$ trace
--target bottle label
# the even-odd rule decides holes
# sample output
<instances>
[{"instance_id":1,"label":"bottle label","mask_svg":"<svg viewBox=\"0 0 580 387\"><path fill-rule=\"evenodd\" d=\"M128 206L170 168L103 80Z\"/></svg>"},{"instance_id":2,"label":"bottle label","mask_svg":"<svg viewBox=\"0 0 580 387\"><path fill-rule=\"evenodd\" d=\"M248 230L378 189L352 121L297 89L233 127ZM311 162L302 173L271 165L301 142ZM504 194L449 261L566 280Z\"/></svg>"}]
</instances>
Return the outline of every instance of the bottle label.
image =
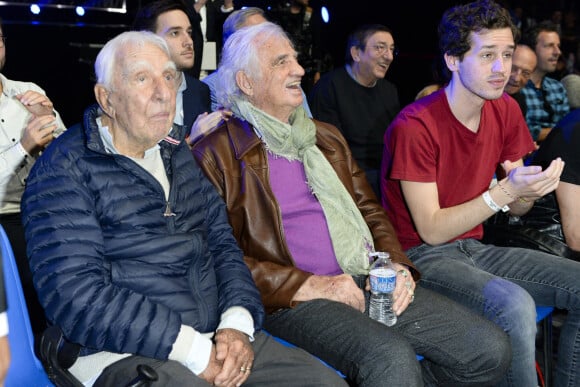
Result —
<instances>
[{"instance_id":1,"label":"bottle label","mask_svg":"<svg viewBox=\"0 0 580 387\"><path fill-rule=\"evenodd\" d=\"M370 282L371 288L373 293L389 293L394 291L396 283L396 273L394 270L387 268L378 268L370 271Z\"/></svg>"}]
</instances>

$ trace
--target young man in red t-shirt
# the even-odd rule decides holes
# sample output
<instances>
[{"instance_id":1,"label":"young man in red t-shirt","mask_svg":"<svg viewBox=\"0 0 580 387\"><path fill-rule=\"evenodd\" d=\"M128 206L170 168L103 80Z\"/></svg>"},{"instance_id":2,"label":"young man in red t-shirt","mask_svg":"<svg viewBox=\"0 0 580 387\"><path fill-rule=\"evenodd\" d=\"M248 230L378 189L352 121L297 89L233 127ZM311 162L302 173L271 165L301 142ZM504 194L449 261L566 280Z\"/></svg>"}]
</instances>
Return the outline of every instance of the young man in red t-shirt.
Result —
<instances>
[{"instance_id":1,"label":"young man in red t-shirt","mask_svg":"<svg viewBox=\"0 0 580 387\"><path fill-rule=\"evenodd\" d=\"M556 372L556 386L574 385L580 376L580 344L580 263L531 250L484 245L479 241L483 234L482 223L498 211L510 211L514 216L528 212L536 199L554 190L558 185L564 162L557 158L544 170L536 166L524 167L521 159L535 148L517 102L503 92L510 74L515 43L515 28L507 11L492 1L479 1L449 9L444 15L439 27L440 45L451 80L445 88L406 107L396 118L386 132L382 168L382 190L384 203L402 244L408 255L423 273L423 285L438 291L484 315L501 326L510 336L513 353L512 363L503 384L516 387L537 385L535 369L535 304L549 305L568 310L568 317L562 330ZM497 171L499 183L490 188L490 183Z\"/></svg>"}]
</instances>

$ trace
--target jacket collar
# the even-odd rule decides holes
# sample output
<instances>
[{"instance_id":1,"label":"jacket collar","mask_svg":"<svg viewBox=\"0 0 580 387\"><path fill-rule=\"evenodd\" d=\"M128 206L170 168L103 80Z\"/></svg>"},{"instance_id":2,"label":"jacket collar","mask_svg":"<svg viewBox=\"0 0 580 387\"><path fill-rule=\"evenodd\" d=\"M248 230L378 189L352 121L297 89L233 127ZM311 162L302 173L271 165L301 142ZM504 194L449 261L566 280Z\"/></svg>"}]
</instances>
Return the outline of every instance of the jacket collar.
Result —
<instances>
[{"instance_id":1,"label":"jacket collar","mask_svg":"<svg viewBox=\"0 0 580 387\"><path fill-rule=\"evenodd\" d=\"M98 125L96 121L101 113L100 107L96 103L86 109L83 118L85 131L87 138L87 147L93 151L101 153L107 153L99 132ZM163 149L165 144L169 144L170 147L174 147L178 146L185 136L186 128L180 125L174 124L167 136L159 142Z\"/></svg>"},{"instance_id":2,"label":"jacket collar","mask_svg":"<svg viewBox=\"0 0 580 387\"><path fill-rule=\"evenodd\" d=\"M261 141L255 132L252 126L248 122L237 117L233 117L225 123L227 130L235 155L236 159L240 160L253 148L261 145ZM335 151L335 148L325 139L318 135L318 127L323 124L317 120L313 120L317 129L317 146L323 150L331 151Z\"/></svg>"}]
</instances>

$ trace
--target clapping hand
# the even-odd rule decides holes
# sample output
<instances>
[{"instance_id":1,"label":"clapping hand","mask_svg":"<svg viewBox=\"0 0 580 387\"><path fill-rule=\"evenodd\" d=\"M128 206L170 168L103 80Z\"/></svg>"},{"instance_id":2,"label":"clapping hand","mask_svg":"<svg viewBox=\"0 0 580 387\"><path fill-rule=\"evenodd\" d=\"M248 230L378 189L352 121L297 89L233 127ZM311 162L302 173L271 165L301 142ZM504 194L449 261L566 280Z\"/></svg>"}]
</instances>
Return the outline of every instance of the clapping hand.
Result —
<instances>
[{"instance_id":1,"label":"clapping hand","mask_svg":"<svg viewBox=\"0 0 580 387\"><path fill-rule=\"evenodd\" d=\"M564 167L564 163L561 158L557 158L544 170L539 166L520 166L516 167L509 161L505 161L502 165L507 175L507 188L514 196L528 200L535 200L555 190L559 183L561 174Z\"/></svg>"}]
</instances>

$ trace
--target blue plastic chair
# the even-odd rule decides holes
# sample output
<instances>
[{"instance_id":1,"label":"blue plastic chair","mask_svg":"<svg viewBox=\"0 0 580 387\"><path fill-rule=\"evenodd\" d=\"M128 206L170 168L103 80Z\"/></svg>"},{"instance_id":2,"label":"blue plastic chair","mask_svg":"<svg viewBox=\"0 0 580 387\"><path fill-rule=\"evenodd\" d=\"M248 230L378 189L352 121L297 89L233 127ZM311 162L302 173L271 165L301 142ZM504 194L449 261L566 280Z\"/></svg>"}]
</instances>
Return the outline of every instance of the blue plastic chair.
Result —
<instances>
[{"instance_id":1,"label":"blue plastic chair","mask_svg":"<svg viewBox=\"0 0 580 387\"><path fill-rule=\"evenodd\" d=\"M34 341L28 313L17 267L11 246L4 229L0 226L0 234L1 254L3 262L4 280L8 307L7 311L9 328L9 339L11 355L11 362L5 382L6 387L54 387L47 376L41 363L37 358L34 352Z\"/></svg>"},{"instance_id":2,"label":"blue plastic chair","mask_svg":"<svg viewBox=\"0 0 580 387\"><path fill-rule=\"evenodd\" d=\"M283 345L289 347L295 348L297 346L285 340L278 337L272 335L266 332L263 333L269 334L273 339L274 339ZM320 358L316 357L319 361L328 367L332 369L335 369L332 367L322 360ZM343 378L347 377L339 371L335 370L338 375Z\"/></svg>"}]
</instances>

